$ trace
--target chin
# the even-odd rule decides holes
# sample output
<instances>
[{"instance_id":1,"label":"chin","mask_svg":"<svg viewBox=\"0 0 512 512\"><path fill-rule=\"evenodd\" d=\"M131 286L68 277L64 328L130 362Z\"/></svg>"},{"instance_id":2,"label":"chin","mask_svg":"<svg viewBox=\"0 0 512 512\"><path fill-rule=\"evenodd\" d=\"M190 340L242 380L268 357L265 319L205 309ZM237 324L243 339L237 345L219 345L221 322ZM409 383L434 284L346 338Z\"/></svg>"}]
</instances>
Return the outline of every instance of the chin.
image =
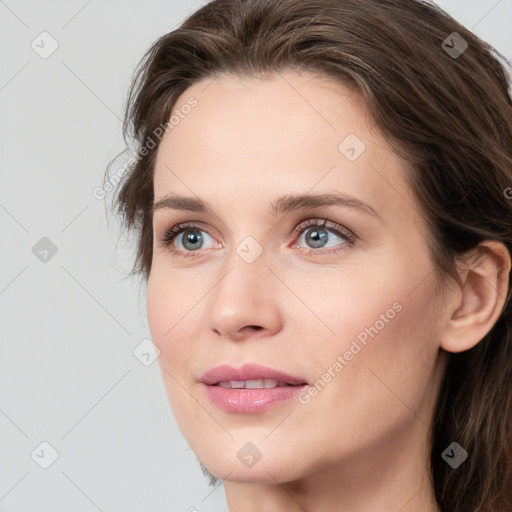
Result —
<instances>
[{"instance_id":1,"label":"chin","mask_svg":"<svg viewBox=\"0 0 512 512\"><path fill-rule=\"evenodd\" d=\"M227 481L241 483L274 484L292 481L299 479L304 475L304 468L297 466L296 458L292 457L286 461L284 457L280 458L278 454L274 451L273 455L269 457L262 456L255 462L248 459L244 464L244 452L241 453L240 458L235 453L234 458L226 456L226 452L220 457L213 459L211 450L206 458L200 459L205 468L211 473L218 478Z\"/></svg>"}]
</instances>

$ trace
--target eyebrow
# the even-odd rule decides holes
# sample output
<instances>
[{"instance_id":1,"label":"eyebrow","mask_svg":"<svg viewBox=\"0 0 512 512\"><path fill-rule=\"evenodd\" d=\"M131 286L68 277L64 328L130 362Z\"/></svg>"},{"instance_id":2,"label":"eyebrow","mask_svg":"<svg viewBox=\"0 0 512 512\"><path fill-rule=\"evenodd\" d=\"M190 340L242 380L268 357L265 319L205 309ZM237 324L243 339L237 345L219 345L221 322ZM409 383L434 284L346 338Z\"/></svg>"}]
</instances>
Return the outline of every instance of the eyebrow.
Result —
<instances>
[{"instance_id":1,"label":"eyebrow","mask_svg":"<svg viewBox=\"0 0 512 512\"><path fill-rule=\"evenodd\" d=\"M286 213L292 211L325 206L340 206L354 208L377 218L383 222L383 220L376 210L366 203L354 197L339 193L326 193L322 194L311 194L289 195L282 196L275 201L271 203L269 211L273 214ZM164 209L186 210L189 211L206 213L212 210L208 203L198 198L180 195L175 193L171 193L156 201L153 205L153 212Z\"/></svg>"}]
</instances>

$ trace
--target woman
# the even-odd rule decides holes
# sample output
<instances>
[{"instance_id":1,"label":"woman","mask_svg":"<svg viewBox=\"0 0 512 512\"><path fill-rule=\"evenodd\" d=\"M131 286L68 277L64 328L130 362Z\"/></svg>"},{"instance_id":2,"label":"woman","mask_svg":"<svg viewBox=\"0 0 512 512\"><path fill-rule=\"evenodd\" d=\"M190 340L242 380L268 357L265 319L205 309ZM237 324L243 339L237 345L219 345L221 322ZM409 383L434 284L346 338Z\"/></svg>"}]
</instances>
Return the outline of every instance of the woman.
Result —
<instances>
[{"instance_id":1,"label":"woman","mask_svg":"<svg viewBox=\"0 0 512 512\"><path fill-rule=\"evenodd\" d=\"M508 77L494 50L432 3L408 0L213 0L191 15L180 27L156 41L140 63L129 96L123 133L137 143L137 155L120 186L116 205L126 227L137 231L135 271L147 284L147 315L173 415L212 484L222 478L230 511L338 511L512 511L512 355L510 287L512 232L512 104Z\"/></svg>"}]
</instances>

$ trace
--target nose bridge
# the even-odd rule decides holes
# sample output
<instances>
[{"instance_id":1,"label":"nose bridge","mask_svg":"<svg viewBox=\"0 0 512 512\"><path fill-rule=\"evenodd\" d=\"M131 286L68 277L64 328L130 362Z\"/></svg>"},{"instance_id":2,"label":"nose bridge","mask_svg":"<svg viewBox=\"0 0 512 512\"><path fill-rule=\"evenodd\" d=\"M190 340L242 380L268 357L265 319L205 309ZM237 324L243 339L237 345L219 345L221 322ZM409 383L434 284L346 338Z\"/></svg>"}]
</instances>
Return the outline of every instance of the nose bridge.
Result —
<instances>
[{"instance_id":1,"label":"nose bridge","mask_svg":"<svg viewBox=\"0 0 512 512\"><path fill-rule=\"evenodd\" d=\"M270 272L267 266L268 261L267 254L263 251L263 247L252 237L247 237L232 249L226 261L226 272L216 287L215 294L216 298L215 302L218 304L223 301L227 301L225 305L234 308L238 303L242 306L250 303L254 306L261 302L266 302L261 294L268 292L268 287L260 285L267 283Z\"/></svg>"},{"instance_id":2,"label":"nose bridge","mask_svg":"<svg viewBox=\"0 0 512 512\"><path fill-rule=\"evenodd\" d=\"M228 337L236 337L238 332L246 326L256 326L271 330L276 329L279 315L275 289L272 283L275 278L267 266L268 262L267 254L257 240L252 237L248 236L232 249L226 260L226 271L215 286L210 299L209 318L211 328Z\"/></svg>"}]
</instances>

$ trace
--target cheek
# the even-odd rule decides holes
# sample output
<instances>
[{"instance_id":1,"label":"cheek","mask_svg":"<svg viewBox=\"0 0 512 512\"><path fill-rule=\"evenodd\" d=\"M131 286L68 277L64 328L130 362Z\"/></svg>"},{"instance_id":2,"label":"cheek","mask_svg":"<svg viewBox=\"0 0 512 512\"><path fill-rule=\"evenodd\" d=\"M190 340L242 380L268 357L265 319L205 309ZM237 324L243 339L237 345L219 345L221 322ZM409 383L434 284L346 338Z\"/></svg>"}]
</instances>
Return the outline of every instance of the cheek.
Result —
<instances>
[{"instance_id":1,"label":"cheek","mask_svg":"<svg viewBox=\"0 0 512 512\"><path fill-rule=\"evenodd\" d=\"M317 370L316 378L329 383L311 401L312 408L327 409L336 429L341 429L347 437L353 436L357 426L365 425L367 438L377 438L382 435L381 429L388 428L389 432L415 419L411 410L417 412L424 422L428 422L428 407L423 403L429 390L439 349L436 334L436 291L431 279L426 279L417 287L417 281L399 278L401 272L389 272L398 279L383 278L361 286L337 302L342 308L331 308L324 320L333 327L337 334L331 337L331 341L310 355ZM320 413L311 417L322 418L326 415Z\"/></svg>"},{"instance_id":2,"label":"cheek","mask_svg":"<svg viewBox=\"0 0 512 512\"><path fill-rule=\"evenodd\" d=\"M174 316L175 306L173 302L172 295L166 291L166 282L165 278L160 276L157 270L152 269L148 281L146 297L147 316L149 327L153 341L157 344L161 351L165 350L167 344L163 341L167 338L166 334L171 328L170 334L172 334L172 328L175 322Z\"/></svg>"},{"instance_id":3,"label":"cheek","mask_svg":"<svg viewBox=\"0 0 512 512\"><path fill-rule=\"evenodd\" d=\"M387 262L385 273L373 269L378 265L354 266L333 276L331 272L323 276L318 274L314 280L315 286L304 283L294 283L294 290L304 290L299 295L304 297L309 308L315 315L300 315L295 312L296 320L302 324L301 331L311 340L322 340L322 343L310 343L309 350L311 357L319 356L324 365L329 361L324 358L343 353L351 348L352 342L357 341L361 347L369 347L372 340L384 339L393 330L398 328L404 316L415 315L418 309L424 308L424 304L415 304L413 295L408 295L412 288L411 283L399 268L395 268Z\"/></svg>"},{"instance_id":4,"label":"cheek","mask_svg":"<svg viewBox=\"0 0 512 512\"><path fill-rule=\"evenodd\" d=\"M385 265L367 265L362 273L355 268L332 281L330 286L322 279L316 281L318 287L311 287L308 292L308 305L315 311L322 322L315 322L314 335L307 337L318 341L308 344L308 350L302 354L302 362L314 370L313 378L331 382L319 394L336 401L336 395L361 410L362 403L373 404L379 407L383 400L398 401L391 391L386 389L386 384L405 401L410 398L414 403L420 399L433 369L439 348L436 332L437 328L437 311L435 307L437 294L430 271L428 260L419 257L414 259L389 258ZM311 322L308 326L303 318L301 331L311 333Z\"/></svg>"},{"instance_id":5,"label":"cheek","mask_svg":"<svg viewBox=\"0 0 512 512\"><path fill-rule=\"evenodd\" d=\"M187 372L191 367L191 363L197 355L193 340L199 338L191 329L200 324L199 319L194 317L198 309L193 307L200 297L193 297L193 293L187 291L187 287L178 280L172 278L171 274L164 275L155 268L149 276L147 288L147 317L152 339L156 346L160 349L159 364L168 399L173 415L183 431L188 433L196 420L195 416L200 412L191 407L192 401L190 394L187 390L189 379Z\"/></svg>"},{"instance_id":6,"label":"cheek","mask_svg":"<svg viewBox=\"0 0 512 512\"><path fill-rule=\"evenodd\" d=\"M174 372L177 367L188 368L184 363L189 361L193 356L191 340L197 337L193 331L200 323L197 317L199 308L194 306L201 300L201 294L197 291L193 292L195 286L187 286L178 279L174 279L172 274L165 275L157 269L149 275L147 289L147 317L152 339L161 351L160 362L165 362L166 367Z\"/></svg>"}]
</instances>

